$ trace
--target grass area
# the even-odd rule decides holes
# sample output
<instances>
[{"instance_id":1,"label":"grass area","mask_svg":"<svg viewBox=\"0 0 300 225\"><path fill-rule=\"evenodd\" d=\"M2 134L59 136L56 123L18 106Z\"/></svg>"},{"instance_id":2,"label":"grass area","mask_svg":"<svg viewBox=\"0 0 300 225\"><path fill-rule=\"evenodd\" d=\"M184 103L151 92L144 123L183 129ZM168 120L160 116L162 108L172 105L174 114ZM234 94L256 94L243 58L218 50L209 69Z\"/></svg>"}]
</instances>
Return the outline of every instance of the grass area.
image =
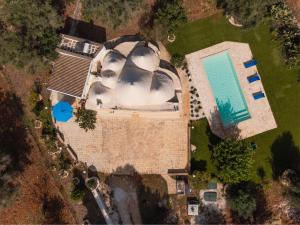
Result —
<instances>
[{"instance_id":1,"label":"grass area","mask_svg":"<svg viewBox=\"0 0 300 225\"><path fill-rule=\"evenodd\" d=\"M300 132L300 107L299 70L289 70L282 60L280 47L279 43L273 40L267 22L262 23L256 27L251 29L243 29L232 26L223 16L218 14L208 18L192 22L185 25L178 30L176 37L176 41L168 45L168 49L172 54L176 53L184 55L213 45L223 41L235 41L249 43L254 57L258 60L258 70L262 78L263 84L277 124L278 128L250 138L249 141L255 141L258 146L255 156L255 162L252 179L259 182L258 170L267 179L271 179L273 175L274 166L288 167L288 165L281 165L283 161L287 163L291 160L296 163L294 158L295 154L299 156ZM209 143L211 143L207 134L207 122L203 120L194 124L195 128L192 132L191 142L197 146L197 151L192 155L192 159L196 162L200 160L202 164L206 162L207 169L212 172L214 171L210 158L210 151L208 147ZM272 158L280 161L271 163ZM280 157L273 155L280 154Z\"/></svg>"}]
</instances>

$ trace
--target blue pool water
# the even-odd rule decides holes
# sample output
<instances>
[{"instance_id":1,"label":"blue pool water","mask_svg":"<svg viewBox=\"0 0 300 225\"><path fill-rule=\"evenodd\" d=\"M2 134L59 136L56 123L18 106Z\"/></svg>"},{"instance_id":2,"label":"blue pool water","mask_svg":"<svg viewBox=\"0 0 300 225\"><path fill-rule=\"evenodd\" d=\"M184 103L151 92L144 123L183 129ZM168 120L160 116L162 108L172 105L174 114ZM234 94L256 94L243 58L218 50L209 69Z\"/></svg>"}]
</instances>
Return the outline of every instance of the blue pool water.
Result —
<instances>
[{"instance_id":1,"label":"blue pool water","mask_svg":"<svg viewBox=\"0 0 300 225\"><path fill-rule=\"evenodd\" d=\"M202 60L206 73L215 98L217 103L218 110L220 114L222 122L225 126L229 126L233 125L250 118L250 115L248 109L247 104L244 97L234 68L230 57L227 51L207 57Z\"/></svg>"}]
</instances>

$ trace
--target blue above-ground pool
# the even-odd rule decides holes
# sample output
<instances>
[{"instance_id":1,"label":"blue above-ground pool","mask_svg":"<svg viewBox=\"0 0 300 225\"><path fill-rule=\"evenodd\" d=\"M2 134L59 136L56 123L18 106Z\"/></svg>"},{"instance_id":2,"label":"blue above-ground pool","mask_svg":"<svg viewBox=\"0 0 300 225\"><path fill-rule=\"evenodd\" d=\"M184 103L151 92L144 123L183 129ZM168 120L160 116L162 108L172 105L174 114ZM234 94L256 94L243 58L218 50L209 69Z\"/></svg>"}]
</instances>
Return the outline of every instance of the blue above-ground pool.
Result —
<instances>
[{"instance_id":1,"label":"blue above-ground pool","mask_svg":"<svg viewBox=\"0 0 300 225\"><path fill-rule=\"evenodd\" d=\"M245 120L250 118L250 116L247 105L237 77L236 72L233 66L229 53L227 51L203 58L202 62L214 96L216 101L219 113L224 126L231 126Z\"/></svg>"}]
</instances>

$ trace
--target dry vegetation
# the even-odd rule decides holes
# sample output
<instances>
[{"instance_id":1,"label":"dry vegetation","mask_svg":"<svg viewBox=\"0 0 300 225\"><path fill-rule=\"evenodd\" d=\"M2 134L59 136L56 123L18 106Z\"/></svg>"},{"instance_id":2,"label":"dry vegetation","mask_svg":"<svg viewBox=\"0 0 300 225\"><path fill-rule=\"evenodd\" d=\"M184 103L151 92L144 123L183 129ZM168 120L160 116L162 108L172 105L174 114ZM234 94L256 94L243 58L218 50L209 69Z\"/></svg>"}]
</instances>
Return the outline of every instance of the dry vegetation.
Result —
<instances>
[{"instance_id":1,"label":"dry vegetation","mask_svg":"<svg viewBox=\"0 0 300 225\"><path fill-rule=\"evenodd\" d=\"M6 208L1 209L0 224L10 224L14 223L31 224L44 223L48 224L53 223L77 223L72 210L64 198L59 184L48 170L43 152L26 126L23 126L24 112L26 112L20 99L18 94L26 92L28 85L32 84L29 75L25 76L10 67L4 71L0 71L0 76L1 108L1 129L5 130L8 126L13 132L9 134L12 139L5 144L14 154L18 156L14 160L14 171L13 175L18 187L17 196L11 200ZM19 93L15 95L12 86L17 85ZM13 83L7 83L12 78L14 78ZM26 93L21 100L26 101ZM8 74L17 76L21 74L21 77L8 76ZM2 96L14 96L6 98ZM17 115L13 112L21 112ZM18 126L16 130L12 128ZM15 115L10 115L12 113Z\"/></svg>"},{"instance_id":2,"label":"dry vegetation","mask_svg":"<svg viewBox=\"0 0 300 225\"><path fill-rule=\"evenodd\" d=\"M290 10L291 8L297 20L298 25L300 28L300 0L286 0L286 2L290 8Z\"/></svg>"}]
</instances>

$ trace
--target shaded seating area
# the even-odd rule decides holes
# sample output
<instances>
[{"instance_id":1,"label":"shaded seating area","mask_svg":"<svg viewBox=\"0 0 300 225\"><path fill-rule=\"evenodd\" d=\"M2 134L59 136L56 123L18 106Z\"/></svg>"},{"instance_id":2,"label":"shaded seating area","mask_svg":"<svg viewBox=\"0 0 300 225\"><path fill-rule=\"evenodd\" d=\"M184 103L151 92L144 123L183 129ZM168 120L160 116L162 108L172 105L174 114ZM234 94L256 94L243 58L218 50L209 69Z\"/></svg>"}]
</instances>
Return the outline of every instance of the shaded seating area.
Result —
<instances>
[{"instance_id":1,"label":"shaded seating area","mask_svg":"<svg viewBox=\"0 0 300 225\"><path fill-rule=\"evenodd\" d=\"M244 64L245 68L249 68L253 66L256 66L257 65L257 61L254 59L252 59L246 62L244 62Z\"/></svg>"},{"instance_id":2,"label":"shaded seating area","mask_svg":"<svg viewBox=\"0 0 300 225\"><path fill-rule=\"evenodd\" d=\"M256 81L260 80L260 75L259 77L258 73L255 74L247 77L248 82L251 83L252 83Z\"/></svg>"},{"instance_id":3,"label":"shaded seating area","mask_svg":"<svg viewBox=\"0 0 300 225\"><path fill-rule=\"evenodd\" d=\"M257 100L265 97L265 94L263 92L259 91L260 92L253 93L253 96L254 100Z\"/></svg>"}]
</instances>

